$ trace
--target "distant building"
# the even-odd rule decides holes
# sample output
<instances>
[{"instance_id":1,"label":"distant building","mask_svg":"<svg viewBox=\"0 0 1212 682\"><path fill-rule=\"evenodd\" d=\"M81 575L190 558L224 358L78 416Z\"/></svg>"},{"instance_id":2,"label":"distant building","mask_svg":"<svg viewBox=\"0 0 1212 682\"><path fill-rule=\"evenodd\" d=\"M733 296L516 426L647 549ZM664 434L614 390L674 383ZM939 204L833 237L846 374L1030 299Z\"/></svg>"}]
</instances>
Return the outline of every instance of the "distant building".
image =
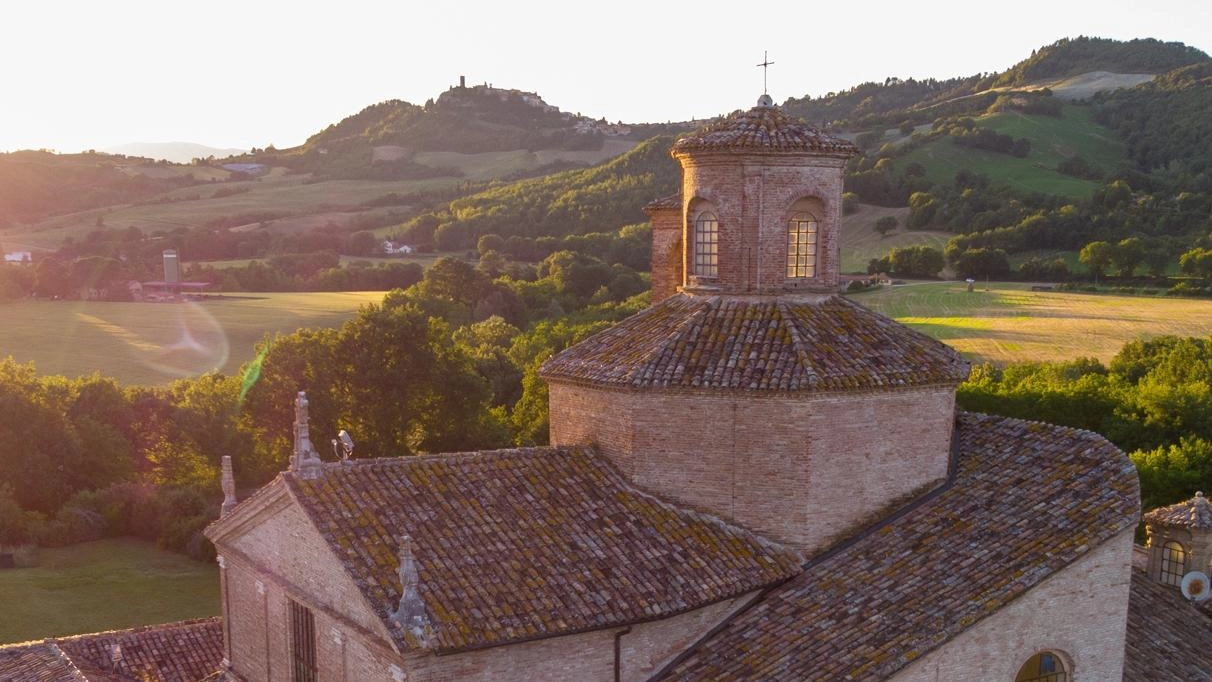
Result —
<instances>
[{"instance_id":1,"label":"distant building","mask_svg":"<svg viewBox=\"0 0 1212 682\"><path fill-rule=\"evenodd\" d=\"M7 264L32 264L33 260L31 251L15 251L13 252L4 253L4 262Z\"/></svg>"},{"instance_id":2,"label":"distant building","mask_svg":"<svg viewBox=\"0 0 1212 682\"><path fill-rule=\"evenodd\" d=\"M383 253L390 255L397 255L410 254L414 252L414 247L406 244L399 243L389 240L385 240L381 246Z\"/></svg>"}]
</instances>

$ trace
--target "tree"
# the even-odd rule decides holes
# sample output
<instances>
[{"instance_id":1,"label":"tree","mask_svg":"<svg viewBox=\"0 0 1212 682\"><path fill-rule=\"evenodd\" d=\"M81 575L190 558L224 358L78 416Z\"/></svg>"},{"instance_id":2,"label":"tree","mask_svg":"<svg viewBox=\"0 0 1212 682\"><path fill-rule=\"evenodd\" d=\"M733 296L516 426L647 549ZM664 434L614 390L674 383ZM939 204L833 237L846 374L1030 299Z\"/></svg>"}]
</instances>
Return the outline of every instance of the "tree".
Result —
<instances>
[{"instance_id":1,"label":"tree","mask_svg":"<svg viewBox=\"0 0 1212 682\"><path fill-rule=\"evenodd\" d=\"M1096 283L1100 277L1111 263L1113 255L1113 248L1107 241L1095 241L1087 244L1079 253L1079 261L1094 275Z\"/></svg>"},{"instance_id":2,"label":"tree","mask_svg":"<svg viewBox=\"0 0 1212 682\"><path fill-rule=\"evenodd\" d=\"M896 229L898 222L895 216L883 216L876 221L873 227L874 230L881 235L881 238L885 237L888 233Z\"/></svg>"},{"instance_id":3,"label":"tree","mask_svg":"<svg viewBox=\"0 0 1212 682\"><path fill-rule=\"evenodd\" d=\"M1197 247L1186 252L1181 255L1179 261L1180 267L1184 273L1203 279L1207 279L1212 276L1212 250Z\"/></svg>"},{"instance_id":4,"label":"tree","mask_svg":"<svg viewBox=\"0 0 1212 682\"><path fill-rule=\"evenodd\" d=\"M945 263L943 255L939 250L923 245L912 246L892 249L889 255L889 266L892 273L903 276L933 278L943 269Z\"/></svg>"},{"instance_id":5,"label":"tree","mask_svg":"<svg viewBox=\"0 0 1212 682\"><path fill-rule=\"evenodd\" d=\"M1110 258L1111 262L1117 269L1120 277L1131 278L1134 274L1136 269L1145 260L1146 252L1143 242L1138 238L1132 237L1123 239L1111 249Z\"/></svg>"},{"instance_id":6,"label":"tree","mask_svg":"<svg viewBox=\"0 0 1212 682\"><path fill-rule=\"evenodd\" d=\"M963 251L953 255L952 264L958 276L965 278L986 279L1003 277L1009 274L1010 267L1006 252L1000 249L976 248Z\"/></svg>"}]
</instances>

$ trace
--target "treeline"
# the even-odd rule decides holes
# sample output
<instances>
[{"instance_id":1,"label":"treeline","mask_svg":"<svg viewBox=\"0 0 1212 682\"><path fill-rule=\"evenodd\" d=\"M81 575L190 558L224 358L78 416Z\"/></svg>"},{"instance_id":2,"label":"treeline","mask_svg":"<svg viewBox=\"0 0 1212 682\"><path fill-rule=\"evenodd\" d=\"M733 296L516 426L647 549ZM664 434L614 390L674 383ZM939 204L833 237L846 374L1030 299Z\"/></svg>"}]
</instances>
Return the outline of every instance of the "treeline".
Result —
<instances>
[{"instance_id":1,"label":"treeline","mask_svg":"<svg viewBox=\"0 0 1212 682\"><path fill-rule=\"evenodd\" d=\"M1157 171L1196 191L1212 191L1212 179L1208 175L1212 149L1212 122L1206 114L1212 107L1212 63L1204 61L1162 75L1150 82L1136 87L1104 93L1094 98L1096 119L1117 131L1127 144L1129 157L1138 168L1144 171Z\"/></svg>"},{"instance_id":2,"label":"treeline","mask_svg":"<svg viewBox=\"0 0 1212 682\"><path fill-rule=\"evenodd\" d=\"M64 544L111 535L134 534L201 558L212 551L199 532L217 514L219 464L223 455L233 455L238 486L246 492L264 484L287 465L291 447L292 399L300 388L310 393L313 441L321 444L343 427L358 441L356 456L387 456L543 443L547 436L547 392L536 371L544 358L646 306L648 281L629 267L567 250L552 253L537 265L511 262L497 251L486 249L477 266L452 258L439 259L415 284L389 293L381 304L366 307L340 329L303 330L263 341L240 376L211 375L179 381L165 388L122 387L105 378L38 377L32 366L0 361L0 515L0 543ZM621 241L646 242L644 226L627 228Z\"/></svg>"},{"instance_id":3,"label":"treeline","mask_svg":"<svg viewBox=\"0 0 1212 682\"><path fill-rule=\"evenodd\" d=\"M641 208L655 197L667 195L676 190L679 176L677 163L668 154L673 137L656 137L642 143L630 152L596 167L510 183L452 201L443 208L425 212L402 226L398 237L407 243L440 251L473 249L481 237L492 234L505 238L514 236L528 238L571 235L617 230L622 225L646 220Z\"/></svg>"},{"instance_id":4,"label":"treeline","mask_svg":"<svg viewBox=\"0 0 1212 682\"><path fill-rule=\"evenodd\" d=\"M126 172L122 166L137 163L127 157L96 153L58 154L47 151L20 151L0 154L0 230L11 224L33 221L55 215L115 204L133 202L173 189L195 184L195 180L189 175L167 178L153 178L143 174ZM151 160L137 160L150 165Z\"/></svg>"},{"instance_id":5,"label":"treeline","mask_svg":"<svg viewBox=\"0 0 1212 682\"><path fill-rule=\"evenodd\" d=\"M1007 70L994 81L994 87L1022 85L1046 79L1056 79L1094 71L1107 71L1119 73L1162 73L1197 62L1209 62L1209 56L1198 49L1175 42L1163 42L1152 38L1123 41L1093 37L1079 36L1075 38L1064 38L1032 52L1032 56Z\"/></svg>"},{"instance_id":6,"label":"treeline","mask_svg":"<svg viewBox=\"0 0 1212 682\"><path fill-rule=\"evenodd\" d=\"M1090 358L1058 363L1024 363L999 369L989 365L976 366L970 379L959 388L958 402L966 409L1048 422L1096 431L1130 454L1141 476L1142 500L1146 509L1180 501L1212 486L1212 339L1163 337L1154 340L1130 342L1106 365Z\"/></svg>"}]
</instances>

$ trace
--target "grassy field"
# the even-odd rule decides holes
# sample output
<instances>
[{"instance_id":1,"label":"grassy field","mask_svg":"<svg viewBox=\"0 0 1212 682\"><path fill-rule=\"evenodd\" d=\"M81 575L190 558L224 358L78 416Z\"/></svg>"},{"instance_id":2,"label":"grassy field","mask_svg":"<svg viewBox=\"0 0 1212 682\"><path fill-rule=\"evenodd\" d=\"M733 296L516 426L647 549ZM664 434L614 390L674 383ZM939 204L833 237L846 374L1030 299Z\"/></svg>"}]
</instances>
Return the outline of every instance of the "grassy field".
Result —
<instances>
[{"instance_id":1,"label":"grassy field","mask_svg":"<svg viewBox=\"0 0 1212 682\"><path fill-rule=\"evenodd\" d=\"M220 611L218 571L214 564L197 562L178 554L158 549L153 544L133 539L112 539L59 548L39 550L40 566L0 571L0 602L3 606L3 615L0 619L0 643L23 641L50 636L75 634L217 615Z\"/></svg>"},{"instance_id":2,"label":"grassy field","mask_svg":"<svg viewBox=\"0 0 1212 682\"><path fill-rule=\"evenodd\" d=\"M909 208L888 208L861 204L856 212L843 217L841 236L841 272L846 273L865 273L869 260L886 256L892 248L918 245L926 245L942 251L948 239L954 235L945 232L923 231L908 231L903 228L908 216ZM883 216L897 217L899 228L883 237L873 229L875 222Z\"/></svg>"},{"instance_id":3,"label":"grassy field","mask_svg":"<svg viewBox=\"0 0 1212 682\"><path fill-rule=\"evenodd\" d=\"M34 249L55 249L68 236L81 237L95 228L97 219L101 217L106 227L123 229L132 225L148 233L200 225L217 218L264 212L298 214L325 213L345 207L355 207L364 202L390 193L405 194L420 190L443 188L459 181L453 178L395 181L336 180L311 183L305 175L280 175L252 181L220 183L183 188L161 195L163 202L121 206L85 211L52 218L30 225L13 228L4 234L5 244ZM213 196L220 190L245 190L224 196Z\"/></svg>"},{"instance_id":4,"label":"grassy field","mask_svg":"<svg viewBox=\"0 0 1212 682\"><path fill-rule=\"evenodd\" d=\"M1205 337L1212 333L1212 301L1158 297L1143 297L1057 292L1032 292L1026 284L993 283L987 292L983 284L970 294L963 283L947 282L896 286L854 296L854 300L954 347L974 361L989 361L999 364L1028 361L1060 361L1086 356L1106 361L1116 354L1125 342L1144 337L1173 335Z\"/></svg>"},{"instance_id":5,"label":"grassy field","mask_svg":"<svg viewBox=\"0 0 1212 682\"><path fill-rule=\"evenodd\" d=\"M98 371L125 384L154 385L216 369L229 375L237 372L242 364L252 358L254 344L268 333L289 333L301 327L337 327L352 316L362 304L381 301L384 292L246 294L191 303L142 303L62 301L24 301L2 305L5 321L0 327L0 357L11 356L21 363L33 361L39 373L78 376Z\"/></svg>"},{"instance_id":6,"label":"grassy field","mask_svg":"<svg viewBox=\"0 0 1212 682\"><path fill-rule=\"evenodd\" d=\"M952 183L957 170L966 169L987 175L995 184L1004 184L1017 189L1073 197L1088 196L1099 186L1097 182L1070 177L1054 170L1062 160L1079 154L1094 167L1105 171L1112 170L1123 157L1124 149L1113 132L1092 121L1087 107L1069 105L1065 107L1062 117L1029 116L1013 112L1004 112L978 118L978 124L1015 138L1026 137L1032 141L1031 151L1026 158L956 146L949 137L943 137L907 154L899 163L919 162L925 166L929 179L941 183Z\"/></svg>"}]
</instances>

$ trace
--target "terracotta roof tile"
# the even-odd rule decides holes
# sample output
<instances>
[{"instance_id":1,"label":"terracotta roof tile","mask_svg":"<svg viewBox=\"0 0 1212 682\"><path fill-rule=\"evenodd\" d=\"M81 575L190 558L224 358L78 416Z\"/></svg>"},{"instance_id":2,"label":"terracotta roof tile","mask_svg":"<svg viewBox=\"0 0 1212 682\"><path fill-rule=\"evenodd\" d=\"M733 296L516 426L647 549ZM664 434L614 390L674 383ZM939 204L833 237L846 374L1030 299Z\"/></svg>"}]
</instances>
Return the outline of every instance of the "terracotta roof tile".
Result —
<instances>
[{"instance_id":1,"label":"terracotta roof tile","mask_svg":"<svg viewBox=\"0 0 1212 682\"><path fill-rule=\"evenodd\" d=\"M37 642L0 646L0 682L84 682L84 678L79 671L52 642Z\"/></svg>"},{"instance_id":2,"label":"terracotta roof tile","mask_svg":"<svg viewBox=\"0 0 1212 682\"><path fill-rule=\"evenodd\" d=\"M678 210L682 209L683 199L681 192L651 201L643 207L644 212L649 212L663 210Z\"/></svg>"},{"instance_id":3,"label":"terracotta roof tile","mask_svg":"<svg viewBox=\"0 0 1212 682\"><path fill-rule=\"evenodd\" d=\"M129 629L49 639L34 643L0 647L0 682L197 682L218 669L223 657L223 641L221 621L218 617ZM121 646L121 655L116 664L111 654L115 645Z\"/></svg>"},{"instance_id":4,"label":"terracotta roof tile","mask_svg":"<svg viewBox=\"0 0 1212 682\"><path fill-rule=\"evenodd\" d=\"M223 639L221 619L215 618L179 622L55 639L62 650L75 662L81 666L114 672L128 679L144 682L196 682L216 670L223 658ZM120 647L121 655L115 666L111 656L114 646Z\"/></svg>"},{"instance_id":5,"label":"terracotta roof tile","mask_svg":"<svg viewBox=\"0 0 1212 682\"><path fill-rule=\"evenodd\" d=\"M704 151L810 152L822 155L847 158L858 153L857 147L849 141L833 137L816 128L788 116L775 107L758 106L711 125L676 141L671 149L674 155Z\"/></svg>"},{"instance_id":6,"label":"terracotta roof tile","mask_svg":"<svg viewBox=\"0 0 1212 682\"><path fill-rule=\"evenodd\" d=\"M1133 570L1128 616L1125 658L1124 682L1212 682L1212 618L1183 598L1177 589L1160 584Z\"/></svg>"},{"instance_id":7,"label":"terracotta roof tile","mask_svg":"<svg viewBox=\"0 0 1212 682\"><path fill-rule=\"evenodd\" d=\"M962 382L968 375L970 366L954 349L839 296L773 299L675 295L552 357L542 367L543 378L620 387L696 388L759 391L833 391Z\"/></svg>"},{"instance_id":8,"label":"terracotta roof tile","mask_svg":"<svg viewBox=\"0 0 1212 682\"><path fill-rule=\"evenodd\" d=\"M1096 434L1037 423L963 413L957 420L957 471L951 485L902 516L895 517L840 550L808 566L802 575L775 589L690 652L660 679L671 681L729 680L874 682L887 679L910 662L920 658L1120 532L1133 527L1139 508L1138 480L1131 463L1118 449Z\"/></svg>"},{"instance_id":9,"label":"terracotta roof tile","mask_svg":"<svg viewBox=\"0 0 1212 682\"><path fill-rule=\"evenodd\" d=\"M671 615L783 581L800 571L798 555L712 517L671 506L632 487L606 460L583 448L535 448L435 456L382 459L327 465L321 478L307 481L288 473L282 477L401 647L417 644L389 616L401 598L396 538L406 534L412 538L421 595L434 631L428 646L442 653L637 622Z\"/></svg>"},{"instance_id":10,"label":"terracotta roof tile","mask_svg":"<svg viewBox=\"0 0 1212 682\"><path fill-rule=\"evenodd\" d=\"M1212 529L1212 506L1202 492L1197 492L1194 497L1186 501L1153 510L1145 514L1144 518L1147 522L1164 526L1206 530Z\"/></svg>"}]
</instances>

